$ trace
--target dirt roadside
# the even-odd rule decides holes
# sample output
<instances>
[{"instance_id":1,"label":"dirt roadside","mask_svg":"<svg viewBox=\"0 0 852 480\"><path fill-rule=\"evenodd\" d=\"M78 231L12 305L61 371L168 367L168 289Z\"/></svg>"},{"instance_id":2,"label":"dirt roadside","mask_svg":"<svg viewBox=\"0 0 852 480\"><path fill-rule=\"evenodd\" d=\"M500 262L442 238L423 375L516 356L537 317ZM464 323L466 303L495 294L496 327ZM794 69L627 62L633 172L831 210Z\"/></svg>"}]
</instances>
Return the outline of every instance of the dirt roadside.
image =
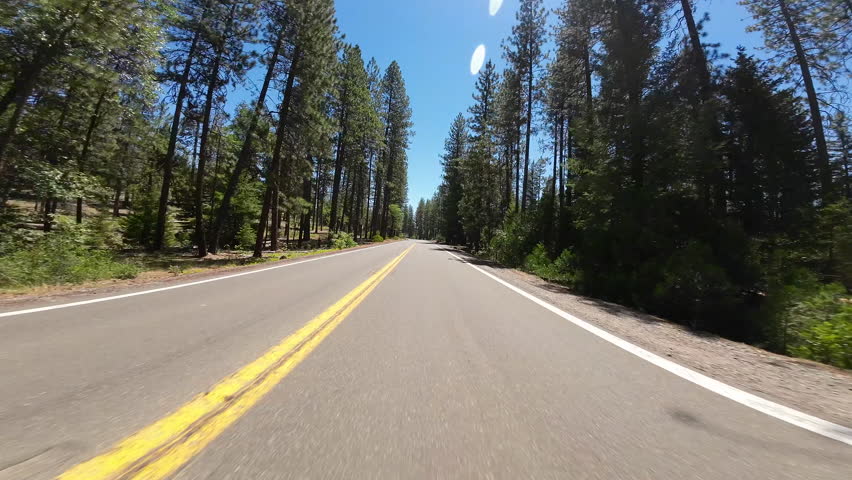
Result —
<instances>
[{"instance_id":1,"label":"dirt roadside","mask_svg":"<svg viewBox=\"0 0 852 480\"><path fill-rule=\"evenodd\" d=\"M201 280L225 274L267 268L272 266L296 262L305 259L332 255L342 252L375 247L379 244L365 244L350 248L339 250L301 253L293 258L285 258L244 265L230 265L206 267L190 273L175 274L167 270L152 270L144 271L132 279L112 279L78 284L48 285L12 292L0 292L0 308L20 307L25 308L36 302L60 303L83 300L88 296L108 294L139 287L154 286L164 286ZM392 243L398 240L387 240L384 244Z\"/></svg>"}]
</instances>

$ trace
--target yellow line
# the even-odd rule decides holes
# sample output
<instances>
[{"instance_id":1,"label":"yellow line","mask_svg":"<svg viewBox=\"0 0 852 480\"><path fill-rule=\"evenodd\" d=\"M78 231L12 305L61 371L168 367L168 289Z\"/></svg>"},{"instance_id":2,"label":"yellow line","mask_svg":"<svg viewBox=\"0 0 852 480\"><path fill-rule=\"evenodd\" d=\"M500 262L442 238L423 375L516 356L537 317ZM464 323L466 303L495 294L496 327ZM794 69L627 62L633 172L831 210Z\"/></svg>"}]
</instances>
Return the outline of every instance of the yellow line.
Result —
<instances>
[{"instance_id":1,"label":"yellow line","mask_svg":"<svg viewBox=\"0 0 852 480\"><path fill-rule=\"evenodd\" d=\"M176 411L118 443L108 452L76 466L59 476L59 480L161 479L174 472L198 453L254 405L312 352L372 291L401 261L414 246L412 245L393 260L322 313L253 362L216 384L209 392L199 395Z\"/></svg>"}]
</instances>

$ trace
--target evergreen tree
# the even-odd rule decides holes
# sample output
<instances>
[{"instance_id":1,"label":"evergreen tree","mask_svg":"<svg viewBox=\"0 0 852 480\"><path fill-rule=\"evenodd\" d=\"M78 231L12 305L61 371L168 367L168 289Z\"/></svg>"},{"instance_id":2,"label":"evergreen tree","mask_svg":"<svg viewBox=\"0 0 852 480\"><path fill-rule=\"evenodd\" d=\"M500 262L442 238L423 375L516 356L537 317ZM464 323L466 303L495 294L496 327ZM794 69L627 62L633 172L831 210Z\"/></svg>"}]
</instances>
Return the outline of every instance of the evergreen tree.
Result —
<instances>
[{"instance_id":1,"label":"evergreen tree","mask_svg":"<svg viewBox=\"0 0 852 480\"><path fill-rule=\"evenodd\" d=\"M542 0L523 0L516 15L517 24L513 26L512 33L505 48L506 52L506 58L520 78L521 93L525 106L523 113L525 123L524 146L524 163L523 186L521 194L521 209L526 208L529 186L528 177L530 161L530 149L533 133L533 118L535 114L535 108L540 96L538 81L542 62L545 56L542 47L546 39L546 11L542 5Z\"/></svg>"},{"instance_id":2,"label":"evergreen tree","mask_svg":"<svg viewBox=\"0 0 852 480\"><path fill-rule=\"evenodd\" d=\"M462 114L458 114L451 125L448 137L445 141L445 151L442 158L443 172L442 188L444 193L442 205L445 231L441 232L446 241L451 244L465 244L464 229L460 212L460 203L462 199L464 179L461 165L467 150L468 138L467 123Z\"/></svg>"},{"instance_id":3,"label":"evergreen tree","mask_svg":"<svg viewBox=\"0 0 852 480\"><path fill-rule=\"evenodd\" d=\"M411 113L410 104L401 70L398 63L394 61L386 69L381 86L381 115L385 127L384 146L377 169L380 175L376 183L372 230L387 238L390 226L389 209L391 205L405 204L407 192L407 151L411 134Z\"/></svg>"},{"instance_id":4,"label":"evergreen tree","mask_svg":"<svg viewBox=\"0 0 852 480\"><path fill-rule=\"evenodd\" d=\"M837 38L838 34L835 30L823 28L818 19L822 10L820 3L806 0L743 0L739 2L750 11L755 22L749 29L763 32L766 48L775 53L773 61L778 71L803 85L809 107L812 126L814 133L820 177L821 194L823 201L827 201L832 193L832 176L820 102L822 101L816 80L833 87L839 73L838 59L848 55L844 41Z\"/></svg>"}]
</instances>

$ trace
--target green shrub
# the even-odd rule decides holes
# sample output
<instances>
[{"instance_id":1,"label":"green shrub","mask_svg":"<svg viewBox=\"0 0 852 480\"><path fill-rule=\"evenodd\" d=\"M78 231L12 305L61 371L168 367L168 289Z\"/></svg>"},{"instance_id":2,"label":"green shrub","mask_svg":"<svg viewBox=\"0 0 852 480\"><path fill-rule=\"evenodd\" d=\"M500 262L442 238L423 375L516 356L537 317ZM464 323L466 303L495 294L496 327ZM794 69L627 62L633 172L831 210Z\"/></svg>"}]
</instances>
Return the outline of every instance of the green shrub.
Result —
<instances>
[{"instance_id":1,"label":"green shrub","mask_svg":"<svg viewBox=\"0 0 852 480\"><path fill-rule=\"evenodd\" d=\"M82 282L114 278L133 278L141 271L140 267L134 264L117 260L111 251L103 249L94 249L87 245L88 233L85 227L61 222L56 231L42 236L29 245L8 252L0 258L0 288L18 288L32 286Z\"/></svg>"},{"instance_id":2,"label":"green shrub","mask_svg":"<svg viewBox=\"0 0 852 480\"><path fill-rule=\"evenodd\" d=\"M509 216L504 225L504 229L496 231L488 246L490 257L506 266L523 266L527 256L536 248L537 242L534 222L532 216L521 213L514 213Z\"/></svg>"},{"instance_id":3,"label":"green shrub","mask_svg":"<svg viewBox=\"0 0 852 480\"><path fill-rule=\"evenodd\" d=\"M357 246L357 244L350 233L344 232L340 232L332 235L332 247L336 249L342 249L349 248Z\"/></svg>"},{"instance_id":4,"label":"green shrub","mask_svg":"<svg viewBox=\"0 0 852 480\"><path fill-rule=\"evenodd\" d=\"M847 298L848 294L843 286L836 284L820 285L815 288L799 288L798 295L788 305L786 311L782 312L783 324L787 331L787 349L792 355L834 365L843 368L852 368L852 302ZM807 294L801 293L810 290Z\"/></svg>"},{"instance_id":5,"label":"green shrub","mask_svg":"<svg viewBox=\"0 0 852 480\"><path fill-rule=\"evenodd\" d=\"M103 249L111 249L115 250L120 249L124 246L124 242L122 234L120 221L116 218L106 214L100 214L95 216L85 223L88 235L87 243L94 248Z\"/></svg>"},{"instance_id":6,"label":"green shrub","mask_svg":"<svg viewBox=\"0 0 852 480\"><path fill-rule=\"evenodd\" d=\"M731 283L725 271L720 267L710 247L702 242L691 242L684 247L674 252L662 266L661 271L656 264L648 264L640 273L640 278L652 279L661 274L662 279L655 284L650 304L657 310L689 324L693 328L703 329L710 327L705 323L709 319L714 319L722 310L730 310L729 305L737 300L737 291Z\"/></svg>"},{"instance_id":7,"label":"green shrub","mask_svg":"<svg viewBox=\"0 0 852 480\"><path fill-rule=\"evenodd\" d=\"M552 262L548 257L546 249L542 243L538 243L530 254L526 256L523 266L527 270L536 273L548 269Z\"/></svg>"},{"instance_id":8,"label":"green shrub","mask_svg":"<svg viewBox=\"0 0 852 480\"><path fill-rule=\"evenodd\" d=\"M380 243L384 242L384 238L379 234L375 234L372 238L371 242L372 241L374 243Z\"/></svg>"},{"instance_id":9,"label":"green shrub","mask_svg":"<svg viewBox=\"0 0 852 480\"><path fill-rule=\"evenodd\" d=\"M570 251L564 250L556 260L552 261L549 257L546 249L543 244L539 243L525 259L524 264L525 269L548 281L566 284L573 284L575 278L572 266L573 256Z\"/></svg>"},{"instance_id":10,"label":"green shrub","mask_svg":"<svg viewBox=\"0 0 852 480\"><path fill-rule=\"evenodd\" d=\"M253 249L255 245L256 239L257 234L255 229L248 223L244 223L238 232L236 239L238 249L246 250Z\"/></svg>"},{"instance_id":11,"label":"green shrub","mask_svg":"<svg viewBox=\"0 0 852 480\"><path fill-rule=\"evenodd\" d=\"M122 220L122 227L126 241L131 244L143 247L152 247L153 245L157 222L157 208L156 199L149 195L141 197L130 214ZM175 237L178 227L173 213L169 212L167 218L164 235L163 244L166 247L174 247L179 244Z\"/></svg>"}]
</instances>

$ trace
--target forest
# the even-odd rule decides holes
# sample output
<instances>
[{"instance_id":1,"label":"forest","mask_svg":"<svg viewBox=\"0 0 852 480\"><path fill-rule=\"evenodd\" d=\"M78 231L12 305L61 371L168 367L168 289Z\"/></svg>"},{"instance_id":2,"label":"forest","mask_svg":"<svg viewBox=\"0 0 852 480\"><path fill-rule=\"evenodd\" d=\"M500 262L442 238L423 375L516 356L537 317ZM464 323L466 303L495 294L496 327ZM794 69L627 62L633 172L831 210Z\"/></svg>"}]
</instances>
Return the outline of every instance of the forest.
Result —
<instances>
[{"instance_id":1,"label":"forest","mask_svg":"<svg viewBox=\"0 0 852 480\"><path fill-rule=\"evenodd\" d=\"M503 42L504 71L489 61L478 75L471 107L452 121L442 157L443 180L433 198L419 202L415 215L416 236L468 247L471 252L509 267L518 267L583 294L630 306L677 322L697 331L710 332L782 353L852 369L852 182L849 110L850 60L852 53L852 4L847 0L740 0L751 16L749 30L761 34L766 46L759 51L720 52L703 28L713 19L695 16L701 2L658 0L567 0L556 11L545 10L542 0L521 0L511 35Z\"/></svg>"},{"instance_id":2,"label":"forest","mask_svg":"<svg viewBox=\"0 0 852 480\"><path fill-rule=\"evenodd\" d=\"M128 252L189 252L199 258L214 258L226 251L247 251L257 258L288 248L347 247L413 232L413 213L407 201L407 147L412 134L411 111L402 70L396 61L382 67L356 45L348 44L337 25L333 0L5 0L0 9L0 288L135 276L142 266L126 259Z\"/></svg>"}]
</instances>

